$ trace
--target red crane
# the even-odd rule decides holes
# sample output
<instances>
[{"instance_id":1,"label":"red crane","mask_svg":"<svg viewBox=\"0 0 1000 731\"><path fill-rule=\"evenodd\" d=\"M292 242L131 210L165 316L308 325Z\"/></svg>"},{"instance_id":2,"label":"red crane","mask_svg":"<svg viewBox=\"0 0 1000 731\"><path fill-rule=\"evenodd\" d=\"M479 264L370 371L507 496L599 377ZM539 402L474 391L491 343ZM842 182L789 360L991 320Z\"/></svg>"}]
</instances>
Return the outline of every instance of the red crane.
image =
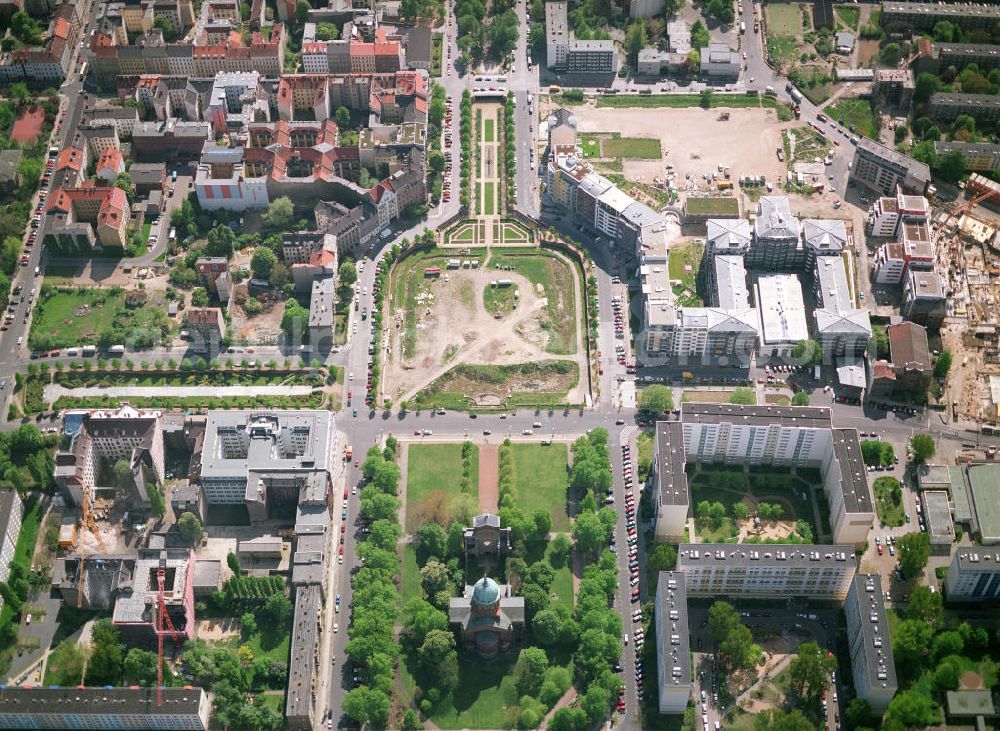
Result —
<instances>
[{"instance_id":1,"label":"red crane","mask_svg":"<svg viewBox=\"0 0 1000 731\"><path fill-rule=\"evenodd\" d=\"M162 706L163 672L163 645L164 635L169 633L176 646L180 642L183 636L175 628L167 610L164 595L165 569L161 567L157 571L158 592L157 597L157 617L155 633L156 633L158 650L157 655L157 707ZM164 622L168 627L164 630Z\"/></svg>"}]
</instances>

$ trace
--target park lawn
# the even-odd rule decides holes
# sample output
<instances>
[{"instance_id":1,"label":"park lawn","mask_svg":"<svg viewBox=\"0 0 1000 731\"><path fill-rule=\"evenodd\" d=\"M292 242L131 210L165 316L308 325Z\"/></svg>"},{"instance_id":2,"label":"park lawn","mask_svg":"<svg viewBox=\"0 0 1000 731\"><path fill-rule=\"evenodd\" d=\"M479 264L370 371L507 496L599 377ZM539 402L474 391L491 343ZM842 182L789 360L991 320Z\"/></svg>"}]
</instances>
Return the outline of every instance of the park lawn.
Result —
<instances>
[{"instance_id":1,"label":"park lawn","mask_svg":"<svg viewBox=\"0 0 1000 731\"><path fill-rule=\"evenodd\" d=\"M567 467L567 447L563 444L553 444L546 446L539 444L513 444L514 474L517 506L527 515L538 509L547 510L551 516L553 532L567 532L571 525L566 511L568 478Z\"/></svg>"},{"instance_id":2,"label":"park lawn","mask_svg":"<svg viewBox=\"0 0 1000 731\"><path fill-rule=\"evenodd\" d=\"M550 541L546 547L544 556L549 562L555 573L555 577L551 588L552 600L552 604L564 606L571 611L574 603L573 578L571 567L568 563L558 567L552 564L551 550L552 545Z\"/></svg>"},{"instance_id":3,"label":"park lawn","mask_svg":"<svg viewBox=\"0 0 1000 731\"><path fill-rule=\"evenodd\" d=\"M512 719L508 717L507 709L517 705L518 697L513 669L516 659L515 653L507 653L490 662L460 657L458 674L461 681L448 697L436 706L429 719L441 729L462 729L467 728L490 729L512 728Z\"/></svg>"},{"instance_id":4,"label":"park lawn","mask_svg":"<svg viewBox=\"0 0 1000 731\"><path fill-rule=\"evenodd\" d=\"M494 130L495 120L492 118L486 118L484 121L484 142L489 143L494 142Z\"/></svg>"},{"instance_id":5,"label":"park lawn","mask_svg":"<svg viewBox=\"0 0 1000 731\"><path fill-rule=\"evenodd\" d=\"M437 494L443 494L448 501L461 494L461 477L462 473L461 442L443 444L414 444L409 446L408 453L406 500L406 532L413 533L423 524L419 511L422 503ZM478 449L473 449L471 473L472 487L472 496L478 500Z\"/></svg>"},{"instance_id":6,"label":"park lawn","mask_svg":"<svg viewBox=\"0 0 1000 731\"><path fill-rule=\"evenodd\" d=\"M903 525L905 521L905 515L902 501L899 481L892 477L883 476L876 479L873 486L876 502L876 506L878 517L881 523L888 527L898 527Z\"/></svg>"},{"instance_id":7,"label":"park lawn","mask_svg":"<svg viewBox=\"0 0 1000 731\"><path fill-rule=\"evenodd\" d=\"M789 3L767 4L766 13L768 32L777 35L797 35L803 31L802 22L802 12L799 5Z\"/></svg>"},{"instance_id":8,"label":"park lawn","mask_svg":"<svg viewBox=\"0 0 1000 731\"><path fill-rule=\"evenodd\" d=\"M265 643L265 637L263 632L259 630L250 637L245 644L246 644L253 650L255 658L265 656L277 661L286 662L289 660L290 643L290 627L281 633L280 639L273 647L269 642Z\"/></svg>"},{"instance_id":9,"label":"park lawn","mask_svg":"<svg viewBox=\"0 0 1000 731\"><path fill-rule=\"evenodd\" d=\"M860 9L852 7L842 6L835 7L835 12L841 22L851 31L856 30L860 19Z\"/></svg>"},{"instance_id":10,"label":"park lawn","mask_svg":"<svg viewBox=\"0 0 1000 731\"><path fill-rule=\"evenodd\" d=\"M654 446L654 442L653 435L647 430L642 430L637 437L637 478L640 485L644 484L650 470L653 456Z\"/></svg>"},{"instance_id":11,"label":"park lawn","mask_svg":"<svg viewBox=\"0 0 1000 731\"><path fill-rule=\"evenodd\" d=\"M486 182L482 185L484 186L483 215L492 215L495 211L495 201L494 182Z\"/></svg>"},{"instance_id":12,"label":"park lawn","mask_svg":"<svg viewBox=\"0 0 1000 731\"><path fill-rule=\"evenodd\" d=\"M877 129L874 115L868 100L858 99L843 99L825 109L831 120L843 121L845 126L854 125L856 132L872 139L877 139Z\"/></svg>"},{"instance_id":13,"label":"park lawn","mask_svg":"<svg viewBox=\"0 0 1000 731\"><path fill-rule=\"evenodd\" d=\"M438 77L442 75L443 63L443 35L435 32L432 36L432 49L431 72L431 77Z\"/></svg>"}]
</instances>

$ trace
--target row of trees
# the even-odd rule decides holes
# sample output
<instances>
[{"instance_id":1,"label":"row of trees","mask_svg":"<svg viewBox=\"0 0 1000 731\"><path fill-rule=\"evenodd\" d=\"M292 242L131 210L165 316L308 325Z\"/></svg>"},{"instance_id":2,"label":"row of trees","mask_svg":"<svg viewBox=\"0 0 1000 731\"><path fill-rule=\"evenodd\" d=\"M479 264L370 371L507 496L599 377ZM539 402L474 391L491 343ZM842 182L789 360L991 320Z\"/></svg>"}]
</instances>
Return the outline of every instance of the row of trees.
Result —
<instances>
[{"instance_id":1,"label":"row of trees","mask_svg":"<svg viewBox=\"0 0 1000 731\"><path fill-rule=\"evenodd\" d=\"M468 89L464 89L459 107L460 120L459 124L460 144L460 199L461 207L465 210L469 209L471 190L472 160L472 100L471 93Z\"/></svg>"},{"instance_id":2,"label":"row of trees","mask_svg":"<svg viewBox=\"0 0 1000 731\"><path fill-rule=\"evenodd\" d=\"M517 195L516 188L515 113L513 92L508 91L503 108L504 150L504 177L506 188L506 197L508 206L512 206L516 203Z\"/></svg>"},{"instance_id":3,"label":"row of trees","mask_svg":"<svg viewBox=\"0 0 1000 731\"><path fill-rule=\"evenodd\" d=\"M396 584L399 569L396 554L396 543L401 534L398 518L399 501L397 497L399 473L395 460L397 444L390 436L383 451L374 446L367 451L362 470L367 484L361 490L361 520L370 522L371 532L356 546L362 565L352 578L353 596L347 655L365 680L360 685L347 693L343 703L343 711L355 722L384 726L388 721L392 696L395 689L395 665L400 651L394 637L394 628L399 616L399 594ZM428 663L434 654L441 665L448 665L442 637L434 635L427 649ZM408 714L405 727L416 728L415 714ZM439 579L428 572L426 579L429 583ZM421 638L421 647L429 637ZM447 632L453 646L454 641Z\"/></svg>"}]
</instances>

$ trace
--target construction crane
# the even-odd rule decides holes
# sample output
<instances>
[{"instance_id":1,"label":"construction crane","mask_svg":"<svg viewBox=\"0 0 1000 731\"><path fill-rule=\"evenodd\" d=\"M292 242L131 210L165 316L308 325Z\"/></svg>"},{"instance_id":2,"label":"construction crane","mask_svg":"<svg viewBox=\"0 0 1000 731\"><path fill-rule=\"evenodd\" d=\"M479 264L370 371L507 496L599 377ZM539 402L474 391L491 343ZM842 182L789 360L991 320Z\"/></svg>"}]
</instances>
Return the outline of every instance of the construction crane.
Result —
<instances>
[{"instance_id":1,"label":"construction crane","mask_svg":"<svg viewBox=\"0 0 1000 731\"><path fill-rule=\"evenodd\" d=\"M88 528L94 535L102 551L106 552L106 547L100 534L100 532L91 514L91 503L93 499L91 488L85 485L83 493L82 516L82 525Z\"/></svg>"},{"instance_id":2,"label":"construction crane","mask_svg":"<svg viewBox=\"0 0 1000 731\"><path fill-rule=\"evenodd\" d=\"M976 195L974 197L962 204L952 211L952 216L956 217L956 218L971 210L984 201L994 195L994 191L986 191Z\"/></svg>"},{"instance_id":3,"label":"construction crane","mask_svg":"<svg viewBox=\"0 0 1000 731\"><path fill-rule=\"evenodd\" d=\"M78 559L77 584L77 608L81 608L84 594L84 559L82 555Z\"/></svg>"},{"instance_id":4,"label":"construction crane","mask_svg":"<svg viewBox=\"0 0 1000 731\"><path fill-rule=\"evenodd\" d=\"M180 643L182 636L175 628L167 610L164 595L165 570L161 565L156 574L158 584L157 603L157 616L155 633L157 637L157 707L162 706L163 700L162 696L163 682L163 664L164 660L163 649L163 643L164 635L169 633L176 646ZM166 623L167 629L163 628Z\"/></svg>"}]
</instances>

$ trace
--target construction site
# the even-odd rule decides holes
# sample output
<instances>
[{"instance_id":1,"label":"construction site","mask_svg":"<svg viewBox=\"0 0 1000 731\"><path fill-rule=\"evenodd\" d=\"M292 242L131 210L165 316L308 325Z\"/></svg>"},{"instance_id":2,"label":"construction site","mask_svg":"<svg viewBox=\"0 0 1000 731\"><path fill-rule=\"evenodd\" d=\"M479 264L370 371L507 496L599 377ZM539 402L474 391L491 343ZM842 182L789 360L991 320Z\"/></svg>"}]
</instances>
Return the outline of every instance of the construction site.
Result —
<instances>
[{"instance_id":1,"label":"construction site","mask_svg":"<svg viewBox=\"0 0 1000 731\"><path fill-rule=\"evenodd\" d=\"M1000 237L1000 185L979 175L972 175L966 189L966 195L953 205L942 209L935 218L935 243L941 271L947 272L948 315L941 329L941 347L952 352L953 360L941 401L946 404L951 420L964 419L977 421L989 432L1000 422L1000 271Z\"/></svg>"}]
</instances>

